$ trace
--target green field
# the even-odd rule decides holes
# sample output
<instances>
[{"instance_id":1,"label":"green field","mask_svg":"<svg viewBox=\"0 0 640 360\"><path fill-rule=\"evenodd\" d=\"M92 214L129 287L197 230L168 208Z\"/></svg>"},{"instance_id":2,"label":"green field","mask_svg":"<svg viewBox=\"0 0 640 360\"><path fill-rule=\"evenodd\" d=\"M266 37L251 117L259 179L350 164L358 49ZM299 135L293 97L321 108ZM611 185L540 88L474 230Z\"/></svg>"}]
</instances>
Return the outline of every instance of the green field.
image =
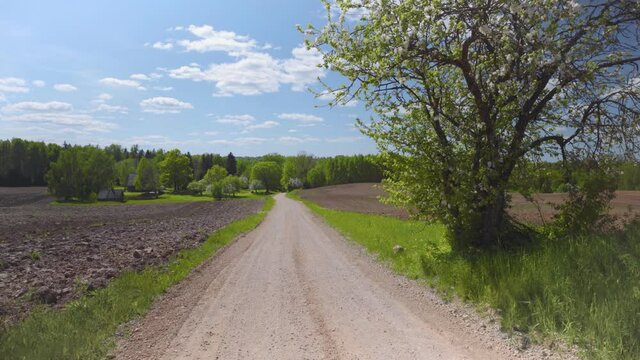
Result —
<instances>
[{"instance_id":1,"label":"green field","mask_svg":"<svg viewBox=\"0 0 640 360\"><path fill-rule=\"evenodd\" d=\"M476 304L479 309L495 308L501 314L504 331L525 331L533 340L551 344L557 340L578 345L586 359L640 359L640 223L633 223L624 231L606 236L592 236L555 240L541 238L537 247L510 253L504 252L478 255L474 257L464 256L454 253L446 240L444 226L388 217L327 209L300 198L294 193L289 196L302 201L346 237L360 244L395 271L411 278L421 280L438 290L445 299L454 296ZM393 250L394 245L400 245L406 250L396 254Z\"/></svg>"},{"instance_id":2,"label":"green field","mask_svg":"<svg viewBox=\"0 0 640 360\"><path fill-rule=\"evenodd\" d=\"M219 249L239 236L255 228L262 220L274 204L273 198L265 197L265 203L261 212L236 221L213 233L203 244L196 248L183 250L172 260L164 266L149 267L139 272L127 272L112 280L107 287L87 294L78 300L69 303L61 310L43 308L37 309L24 321L4 332L0 332L0 359L103 359L115 345L115 331L121 325L146 313L156 297L189 275L193 269L204 262Z\"/></svg>"},{"instance_id":3,"label":"green field","mask_svg":"<svg viewBox=\"0 0 640 360\"><path fill-rule=\"evenodd\" d=\"M129 205L150 204L176 203L206 201L217 201L210 196L166 193L161 195L157 198L144 198L142 192L125 192L125 202L109 201L101 201L88 203L86 202L73 201L67 202L55 201L51 204L67 206L84 205L101 206L108 205L120 205L125 204ZM262 193L254 193L247 190L242 190L233 197L226 197L222 200L237 199L259 199L267 197L269 195Z\"/></svg>"}]
</instances>

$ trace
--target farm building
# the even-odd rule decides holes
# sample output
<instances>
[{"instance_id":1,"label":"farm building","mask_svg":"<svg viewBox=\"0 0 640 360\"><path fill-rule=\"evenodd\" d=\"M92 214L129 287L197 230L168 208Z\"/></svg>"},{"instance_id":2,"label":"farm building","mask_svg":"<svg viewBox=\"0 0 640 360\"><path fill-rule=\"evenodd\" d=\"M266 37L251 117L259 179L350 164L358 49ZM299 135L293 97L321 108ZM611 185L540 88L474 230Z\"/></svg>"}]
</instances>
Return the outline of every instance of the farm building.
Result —
<instances>
[{"instance_id":1,"label":"farm building","mask_svg":"<svg viewBox=\"0 0 640 360\"><path fill-rule=\"evenodd\" d=\"M127 191L132 192L136 190L135 187L136 173L132 173L128 175L126 187L127 187Z\"/></svg>"},{"instance_id":2,"label":"farm building","mask_svg":"<svg viewBox=\"0 0 640 360\"><path fill-rule=\"evenodd\" d=\"M97 198L98 201L124 201L124 190L104 189L99 191Z\"/></svg>"}]
</instances>

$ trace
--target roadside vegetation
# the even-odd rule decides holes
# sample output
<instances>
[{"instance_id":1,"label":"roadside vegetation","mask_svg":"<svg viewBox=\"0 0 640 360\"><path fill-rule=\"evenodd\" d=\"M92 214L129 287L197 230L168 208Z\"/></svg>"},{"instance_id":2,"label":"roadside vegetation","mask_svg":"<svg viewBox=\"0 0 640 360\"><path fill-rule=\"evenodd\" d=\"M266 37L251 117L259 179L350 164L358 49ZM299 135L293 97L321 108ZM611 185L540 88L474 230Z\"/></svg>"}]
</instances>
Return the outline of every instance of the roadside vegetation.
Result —
<instances>
[{"instance_id":1,"label":"roadside vegetation","mask_svg":"<svg viewBox=\"0 0 640 360\"><path fill-rule=\"evenodd\" d=\"M250 231L259 224L274 204L272 197L265 197L265 203L261 212L234 222L215 232L199 247L181 251L174 260L163 266L151 266L139 272L128 272L112 280L107 287L88 293L78 300L68 303L63 309L59 310L44 307L37 309L25 320L0 334L0 351L3 359L102 359L115 345L115 334L118 327L146 313L155 298L163 293L171 286L188 276L193 269L204 262L219 249L243 233Z\"/></svg>"},{"instance_id":2,"label":"roadside vegetation","mask_svg":"<svg viewBox=\"0 0 640 360\"><path fill-rule=\"evenodd\" d=\"M579 346L587 359L636 359L640 357L640 236L640 222L631 223L626 229L607 235L587 235L557 239L541 236L537 245L531 248L490 253L462 254L453 250L445 235L447 230L443 225L411 220L403 220L386 216L325 209L290 192L289 197L302 201L346 237L360 244L397 272L413 279L422 280L439 291L445 299L454 296L476 304L480 309L498 309L505 332L525 332L535 341L551 343L558 339Z\"/></svg>"}]
</instances>

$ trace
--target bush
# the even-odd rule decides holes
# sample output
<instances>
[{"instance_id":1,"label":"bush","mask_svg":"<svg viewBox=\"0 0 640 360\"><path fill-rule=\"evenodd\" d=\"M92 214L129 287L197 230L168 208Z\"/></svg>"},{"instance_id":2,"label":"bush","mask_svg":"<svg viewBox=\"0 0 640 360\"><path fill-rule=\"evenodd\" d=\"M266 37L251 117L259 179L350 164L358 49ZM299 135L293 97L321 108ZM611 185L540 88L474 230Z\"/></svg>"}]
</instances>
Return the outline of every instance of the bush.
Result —
<instances>
[{"instance_id":1,"label":"bush","mask_svg":"<svg viewBox=\"0 0 640 360\"><path fill-rule=\"evenodd\" d=\"M187 188L192 194L197 195L201 195L205 191L207 187L205 182L201 180L199 181L193 181L188 184Z\"/></svg>"},{"instance_id":2,"label":"bush","mask_svg":"<svg viewBox=\"0 0 640 360\"><path fill-rule=\"evenodd\" d=\"M211 194L215 199L220 200L223 198L223 189L222 182L216 182L209 186L211 187L210 188Z\"/></svg>"},{"instance_id":3,"label":"bush","mask_svg":"<svg viewBox=\"0 0 640 360\"><path fill-rule=\"evenodd\" d=\"M291 191L289 190L299 189L303 187L303 181L298 178L290 178L287 183L287 190Z\"/></svg>"},{"instance_id":4,"label":"bush","mask_svg":"<svg viewBox=\"0 0 640 360\"><path fill-rule=\"evenodd\" d=\"M249 187L250 191L255 193L256 192L260 190L264 190L264 186L260 180L257 180L255 179L250 181Z\"/></svg>"}]
</instances>

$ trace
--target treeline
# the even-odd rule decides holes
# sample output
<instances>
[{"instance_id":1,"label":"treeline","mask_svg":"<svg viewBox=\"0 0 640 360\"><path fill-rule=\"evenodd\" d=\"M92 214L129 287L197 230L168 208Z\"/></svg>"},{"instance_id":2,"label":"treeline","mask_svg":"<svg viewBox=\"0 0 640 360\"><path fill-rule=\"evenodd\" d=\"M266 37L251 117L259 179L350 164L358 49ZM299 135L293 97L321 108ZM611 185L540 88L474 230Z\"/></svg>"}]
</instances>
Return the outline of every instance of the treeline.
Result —
<instances>
[{"instance_id":1,"label":"treeline","mask_svg":"<svg viewBox=\"0 0 640 360\"><path fill-rule=\"evenodd\" d=\"M529 162L518 167L512 183L512 189L526 188L534 192L544 193L565 192L569 191L569 186L574 185L580 187L590 178L590 174L595 171L603 171L595 168L586 162L572 162L568 165L571 171L567 172L561 162L543 162L535 163ZM632 161L613 161L609 164L608 175L616 181L616 188L619 190L640 190L640 163Z\"/></svg>"},{"instance_id":2,"label":"treeline","mask_svg":"<svg viewBox=\"0 0 640 360\"><path fill-rule=\"evenodd\" d=\"M42 142L28 141L16 138L11 140L0 140L0 186L41 186L46 185L45 179L45 175L50 168L50 164L58 158L60 151L62 147L56 144L46 144Z\"/></svg>"},{"instance_id":3,"label":"treeline","mask_svg":"<svg viewBox=\"0 0 640 360\"><path fill-rule=\"evenodd\" d=\"M175 149L167 152L161 149L145 150L136 145L128 148L115 144L106 147L59 145L13 139L0 142L0 186L48 186L51 193L64 200L92 201L100 190L116 187L125 187L132 190L157 194L163 189L178 193L207 194L216 197L233 195L242 189L272 191L360 182L381 182L383 172L378 164L376 156L368 155L341 156L320 158L304 153L293 156L285 156L275 153L254 157L235 157L231 152L226 156L210 153L192 155Z\"/></svg>"}]
</instances>

